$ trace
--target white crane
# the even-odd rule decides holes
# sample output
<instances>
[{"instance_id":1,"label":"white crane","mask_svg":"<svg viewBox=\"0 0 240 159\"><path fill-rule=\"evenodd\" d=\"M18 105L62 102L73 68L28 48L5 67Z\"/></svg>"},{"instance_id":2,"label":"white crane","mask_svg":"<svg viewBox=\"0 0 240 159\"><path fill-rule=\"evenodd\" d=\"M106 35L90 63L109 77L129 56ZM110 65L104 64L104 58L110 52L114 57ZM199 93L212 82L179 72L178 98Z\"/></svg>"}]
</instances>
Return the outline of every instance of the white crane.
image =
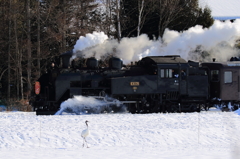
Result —
<instances>
[{"instance_id":1,"label":"white crane","mask_svg":"<svg viewBox=\"0 0 240 159\"><path fill-rule=\"evenodd\" d=\"M90 122L86 120L85 122L87 127L87 129L83 130L81 134L81 135L83 138L83 148L84 146L84 140L87 146L87 148L89 148L87 144L86 138L89 134L88 124L87 123Z\"/></svg>"}]
</instances>

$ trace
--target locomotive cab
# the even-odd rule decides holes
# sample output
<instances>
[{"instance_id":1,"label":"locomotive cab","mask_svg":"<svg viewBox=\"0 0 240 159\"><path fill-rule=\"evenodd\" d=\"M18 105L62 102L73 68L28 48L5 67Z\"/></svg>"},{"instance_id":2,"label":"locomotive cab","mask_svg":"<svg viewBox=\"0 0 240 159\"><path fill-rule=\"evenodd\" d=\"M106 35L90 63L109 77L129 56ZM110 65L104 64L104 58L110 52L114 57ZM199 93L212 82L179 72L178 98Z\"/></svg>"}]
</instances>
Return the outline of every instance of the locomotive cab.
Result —
<instances>
[{"instance_id":1,"label":"locomotive cab","mask_svg":"<svg viewBox=\"0 0 240 159\"><path fill-rule=\"evenodd\" d=\"M199 63L191 61L187 62L179 56L165 56L162 60L158 65L159 76L158 81L158 86L164 100L169 104L171 108L180 111L200 111L200 103L205 103L208 98L208 90L207 88L208 84L208 80L207 76L204 70L199 69Z\"/></svg>"},{"instance_id":2,"label":"locomotive cab","mask_svg":"<svg viewBox=\"0 0 240 159\"><path fill-rule=\"evenodd\" d=\"M123 95L124 99L136 101L136 105L130 105L129 109L132 113L141 111L146 112L153 112L158 111L162 112L169 111L167 112L188 111L200 111L200 103L205 103L208 97L208 78L204 71L200 70L198 63L189 63L176 54L172 56L151 56L143 58L138 64L145 72L141 76L140 74L133 76L114 78L111 80L112 86L111 84L112 95L115 97L119 97Z\"/></svg>"}]
</instances>

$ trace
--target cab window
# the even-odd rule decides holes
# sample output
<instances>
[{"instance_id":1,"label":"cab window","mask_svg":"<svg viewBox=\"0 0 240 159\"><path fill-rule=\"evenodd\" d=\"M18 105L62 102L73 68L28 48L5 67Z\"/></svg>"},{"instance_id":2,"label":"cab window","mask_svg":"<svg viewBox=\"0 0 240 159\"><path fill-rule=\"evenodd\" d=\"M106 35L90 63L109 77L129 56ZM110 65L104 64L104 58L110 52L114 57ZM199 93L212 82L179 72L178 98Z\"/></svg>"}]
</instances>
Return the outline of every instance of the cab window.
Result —
<instances>
[{"instance_id":1,"label":"cab window","mask_svg":"<svg viewBox=\"0 0 240 159\"><path fill-rule=\"evenodd\" d=\"M161 68L160 73L161 78L178 78L179 74L178 76L178 70L176 69L162 69Z\"/></svg>"},{"instance_id":2,"label":"cab window","mask_svg":"<svg viewBox=\"0 0 240 159\"><path fill-rule=\"evenodd\" d=\"M173 76L173 70L171 69L161 69L161 78L172 78Z\"/></svg>"},{"instance_id":3,"label":"cab window","mask_svg":"<svg viewBox=\"0 0 240 159\"><path fill-rule=\"evenodd\" d=\"M219 80L219 70L211 70L211 81L216 82L220 81Z\"/></svg>"}]
</instances>

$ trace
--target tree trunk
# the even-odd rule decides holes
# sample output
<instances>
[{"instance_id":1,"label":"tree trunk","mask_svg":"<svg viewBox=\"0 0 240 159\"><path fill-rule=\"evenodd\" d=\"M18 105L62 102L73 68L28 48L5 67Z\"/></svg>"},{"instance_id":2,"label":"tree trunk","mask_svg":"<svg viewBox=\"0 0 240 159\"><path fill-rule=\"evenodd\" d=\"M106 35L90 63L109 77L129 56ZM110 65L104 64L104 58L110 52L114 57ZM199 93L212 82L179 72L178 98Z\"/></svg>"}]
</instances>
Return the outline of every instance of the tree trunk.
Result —
<instances>
[{"instance_id":1,"label":"tree trunk","mask_svg":"<svg viewBox=\"0 0 240 159\"><path fill-rule=\"evenodd\" d=\"M41 74L40 67L41 67L40 64L40 1L38 1L37 12L37 79L39 78Z\"/></svg>"},{"instance_id":2,"label":"tree trunk","mask_svg":"<svg viewBox=\"0 0 240 159\"><path fill-rule=\"evenodd\" d=\"M20 90L21 94L19 95L21 95L21 99L24 99L23 86L23 82L22 69L22 63L21 65L22 57L22 51L21 54L18 50L19 54L19 72L20 86Z\"/></svg>"},{"instance_id":3,"label":"tree trunk","mask_svg":"<svg viewBox=\"0 0 240 159\"><path fill-rule=\"evenodd\" d=\"M11 5L11 0L9 0L9 17L8 15L9 20L9 24L8 28L9 26L8 33L8 37L9 35L8 40L8 83L7 90L8 88L7 97L9 101L11 94L11 90L10 83L11 85L10 81L11 83L10 79L11 75L10 77L11 71L11 67L10 62L11 64L10 58L11 54L9 53L11 53L10 48L11 50L11 19L10 17L12 8Z\"/></svg>"},{"instance_id":4,"label":"tree trunk","mask_svg":"<svg viewBox=\"0 0 240 159\"><path fill-rule=\"evenodd\" d=\"M111 11L110 6L111 8L110 0L106 0L106 21L107 35L110 36L110 31L111 33L110 29L111 21Z\"/></svg>"},{"instance_id":5,"label":"tree trunk","mask_svg":"<svg viewBox=\"0 0 240 159\"><path fill-rule=\"evenodd\" d=\"M28 90L26 91L30 91L31 89L31 66L32 60L31 56L32 58L31 51L31 34L30 36L31 32L30 19L30 0L27 0L27 6L26 4L27 14L27 51L28 57L27 72L27 80L28 88L27 88Z\"/></svg>"},{"instance_id":6,"label":"tree trunk","mask_svg":"<svg viewBox=\"0 0 240 159\"><path fill-rule=\"evenodd\" d=\"M138 21L137 32L137 36L141 35L140 34L141 25L142 21L141 23L143 9L144 7L144 0L139 0L138 3L138 12L139 10Z\"/></svg>"},{"instance_id":7,"label":"tree trunk","mask_svg":"<svg viewBox=\"0 0 240 159\"><path fill-rule=\"evenodd\" d=\"M63 33L62 38L62 46L63 44L62 48L63 50L61 51L66 52L66 11L65 4L66 6L65 2L66 4L65 0L63 0L63 6L62 4L63 8L63 30L62 35Z\"/></svg>"},{"instance_id":8,"label":"tree trunk","mask_svg":"<svg viewBox=\"0 0 240 159\"><path fill-rule=\"evenodd\" d=\"M162 4L162 0L159 0L159 18L158 29L158 33L159 37L162 37L162 33L163 35L162 30L162 10L161 6Z\"/></svg>"},{"instance_id":9,"label":"tree trunk","mask_svg":"<svg viewBox=\"0 0 240 159\"><path fill-rule=\"evenodd\" d=\"M19 98L19 81L22 79L18 76L20 75L20 70L19 72L21 62L19 58L19 50L18 41L17 26L16 13L14 13L14 27L15 41L15 45L16 57L15 55L16 59L15 58L16 62L16 89L17 93L16 94L18 100Z\"/></svg>"},{"instance_id":10,"label":"tree trunk","mask_svg":"<svg viewBox=\"0 0 240 159\"><path fill-rule=\"evenodd\" d=\"M116 0L116 7L117 21L117 32L118 38L117 36L119 42L121 38L121 29L120 14L120 0Z\"/></svg>"}]
</instances>

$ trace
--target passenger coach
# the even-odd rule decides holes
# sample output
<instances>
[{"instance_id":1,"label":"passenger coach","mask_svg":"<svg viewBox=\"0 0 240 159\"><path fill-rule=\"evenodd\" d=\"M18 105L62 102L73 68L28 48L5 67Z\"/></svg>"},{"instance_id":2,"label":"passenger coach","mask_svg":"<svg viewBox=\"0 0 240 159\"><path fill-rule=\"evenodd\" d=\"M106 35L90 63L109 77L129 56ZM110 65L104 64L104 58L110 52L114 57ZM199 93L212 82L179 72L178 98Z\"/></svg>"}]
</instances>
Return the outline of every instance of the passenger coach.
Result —
<instances>
[{"instance_id":1,"label":"passenger coach","mask_svg":"<svg viewBox=\"0 0 240 159\"><path fill-rule=\"evenodd\" d=\"M202 63L202 68L207 68L209 76L210 90L210 99L212 99L211 104L215 104L222 109L230 109L235 110L239 107L240 95L240 61L230 61L228 62L216 62Z\"/></svg>"}]
</instances>

